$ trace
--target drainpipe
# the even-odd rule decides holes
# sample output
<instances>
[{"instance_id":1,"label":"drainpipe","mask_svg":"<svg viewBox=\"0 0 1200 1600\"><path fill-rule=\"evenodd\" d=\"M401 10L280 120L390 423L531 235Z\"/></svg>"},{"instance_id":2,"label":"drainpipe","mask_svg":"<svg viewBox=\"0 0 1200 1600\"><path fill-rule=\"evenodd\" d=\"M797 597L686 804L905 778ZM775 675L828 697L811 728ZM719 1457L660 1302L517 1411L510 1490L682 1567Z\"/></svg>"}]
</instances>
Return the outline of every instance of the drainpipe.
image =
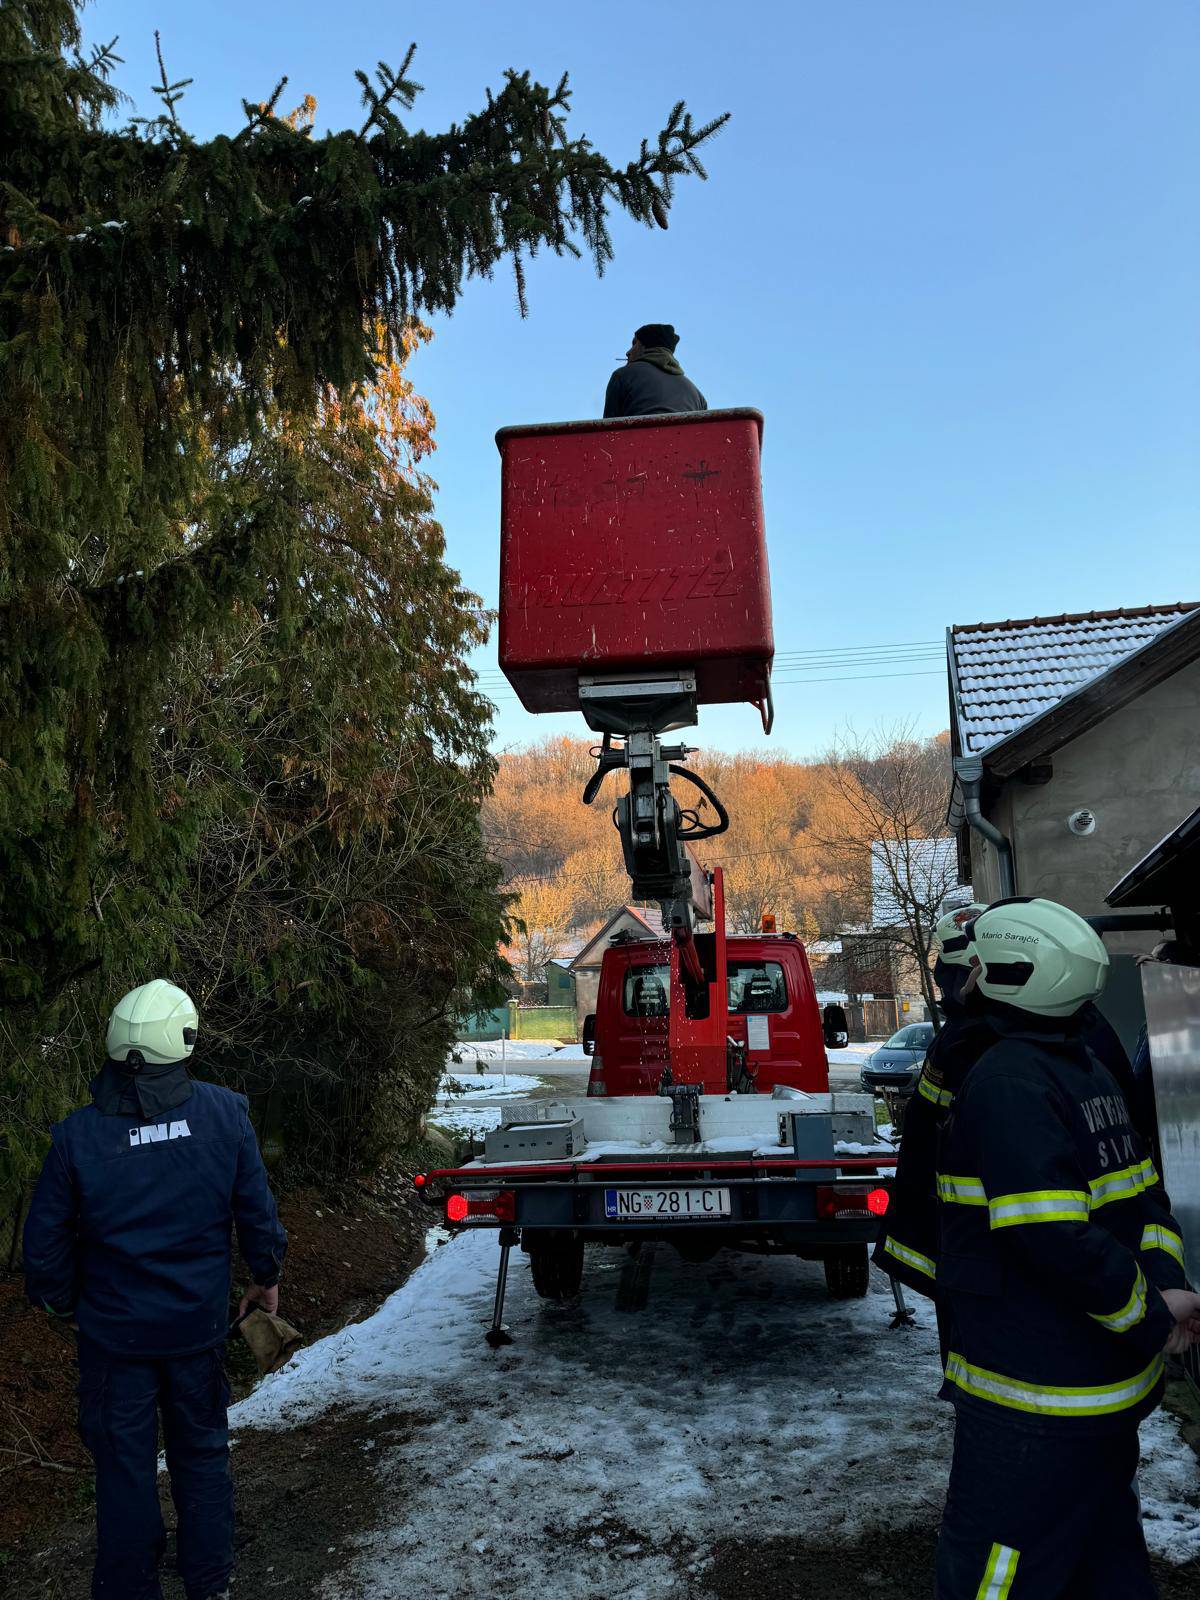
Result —
<instances>
[{"instance_id":1,"label":"drainpipe","mask_svg":"<svg viewBox=\"0 0 1200 1600\"><path fill-rule=\"evenodd\" d=\"M980 795L983 771L982 757L977 756L954 758L953 769L962 793L964 816L969 827L991 843L997 854L1001 899L1016 895L1015 876L1011 844L1007 837L982 814Z\"/></svg>"}]
</instances>

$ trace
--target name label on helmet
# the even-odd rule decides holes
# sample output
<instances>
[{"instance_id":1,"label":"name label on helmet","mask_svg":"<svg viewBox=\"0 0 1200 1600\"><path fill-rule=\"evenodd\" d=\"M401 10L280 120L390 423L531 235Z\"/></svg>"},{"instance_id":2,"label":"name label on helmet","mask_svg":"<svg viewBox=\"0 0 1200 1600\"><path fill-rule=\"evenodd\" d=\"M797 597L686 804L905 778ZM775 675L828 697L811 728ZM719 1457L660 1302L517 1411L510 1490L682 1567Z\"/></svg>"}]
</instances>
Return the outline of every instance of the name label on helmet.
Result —
<instances>
[{"instance_id":1,"label":"name label on helmet","mask_svg":"<svg viewBox=\"0 0 1200 1600\"><path fill-rule=\"evenodd\" d=\"M150 1124L129 1129L130 1146L140 1146L158 1142L190 1137L190 1129L186 1120L179 1120L168 1123Z\"/></svg>"},{"instance_id":2,"label":"name label on helmet","mask_svg":"<svg viewBox=\"0 0 1200 1600\"><path fill-rule=\"evenodd\" d=\"M1036 945L1041 942L1036 935L1026 934L1013 931L996 932L985 930L977 930L976 939L989 939L1026 944Z\"/></svg>"}]
</instances>

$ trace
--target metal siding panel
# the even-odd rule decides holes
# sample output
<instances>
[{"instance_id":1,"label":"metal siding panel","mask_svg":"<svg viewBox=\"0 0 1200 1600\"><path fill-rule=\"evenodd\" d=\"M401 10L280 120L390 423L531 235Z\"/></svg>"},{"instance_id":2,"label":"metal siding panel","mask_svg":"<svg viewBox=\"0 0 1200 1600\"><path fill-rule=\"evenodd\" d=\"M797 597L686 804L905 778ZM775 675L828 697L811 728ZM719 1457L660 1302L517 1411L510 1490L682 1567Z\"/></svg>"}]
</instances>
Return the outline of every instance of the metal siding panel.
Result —
<instances>
[{"instance_id":1,"label":"metal siding panel","mask_svg":"<svg viewBox=\"0 0 1200 1600\"><path fill-rule=\"evenodd\" d=\"M1183 1234L1188 1277L1193 1284L1200 1284L1200 967L1151 962L1141 970L1159 1125L1164 1180Z\"/></svg>"}]
</instances>

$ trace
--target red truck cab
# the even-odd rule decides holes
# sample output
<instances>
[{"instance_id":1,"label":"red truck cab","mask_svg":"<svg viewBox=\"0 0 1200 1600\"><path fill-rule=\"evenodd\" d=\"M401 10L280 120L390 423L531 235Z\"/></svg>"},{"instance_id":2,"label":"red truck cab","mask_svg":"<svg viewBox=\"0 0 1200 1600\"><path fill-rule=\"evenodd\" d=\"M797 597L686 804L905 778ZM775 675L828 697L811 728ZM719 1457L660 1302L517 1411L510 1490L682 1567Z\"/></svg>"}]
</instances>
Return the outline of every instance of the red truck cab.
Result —
<instances>
[{"instance_id":1,"label":"red truck cab","mask_svg":"<svg viewBox=\"0 0 1200 1600\"><path fill-rule=\"evenodd\" d=\"M821 1015L804 946L794 934L730 937L727 941L728 1036L745 1050L748 1069L760 1092L770 1093L776 1084L816 1093L828 1092L828 1067ZM595 1042L588 1094L614 1096L656 1094L667 1059L670 999L669 946L665 941L623 939L613 943L603 957L595 1018L585 1029L585 1050ZM697 951L706 970L713 962L714 935L696 936Z\"/></svg>"}]
</instances>

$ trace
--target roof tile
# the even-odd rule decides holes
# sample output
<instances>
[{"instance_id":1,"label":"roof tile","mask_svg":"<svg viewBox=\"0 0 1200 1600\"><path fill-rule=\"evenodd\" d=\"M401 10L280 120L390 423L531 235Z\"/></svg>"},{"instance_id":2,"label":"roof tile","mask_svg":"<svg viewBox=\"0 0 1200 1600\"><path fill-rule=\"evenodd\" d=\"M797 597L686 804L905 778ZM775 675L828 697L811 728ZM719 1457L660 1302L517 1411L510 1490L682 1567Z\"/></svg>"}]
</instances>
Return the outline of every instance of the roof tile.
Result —
<instances>
[{"instance_id":1,"label":"roof tile","mask_svg":"<svg viewBox=\"0 0 1200 1600\"><path fill-rule=\"evenodd\" d=\"M1146 645L1163 630L1197 608L1197 602L1182 602L1171 605L954 627L952 643L959 690L961 735L964 754L981 753L1128 655Z\"/></svg>"}]
</instances>

